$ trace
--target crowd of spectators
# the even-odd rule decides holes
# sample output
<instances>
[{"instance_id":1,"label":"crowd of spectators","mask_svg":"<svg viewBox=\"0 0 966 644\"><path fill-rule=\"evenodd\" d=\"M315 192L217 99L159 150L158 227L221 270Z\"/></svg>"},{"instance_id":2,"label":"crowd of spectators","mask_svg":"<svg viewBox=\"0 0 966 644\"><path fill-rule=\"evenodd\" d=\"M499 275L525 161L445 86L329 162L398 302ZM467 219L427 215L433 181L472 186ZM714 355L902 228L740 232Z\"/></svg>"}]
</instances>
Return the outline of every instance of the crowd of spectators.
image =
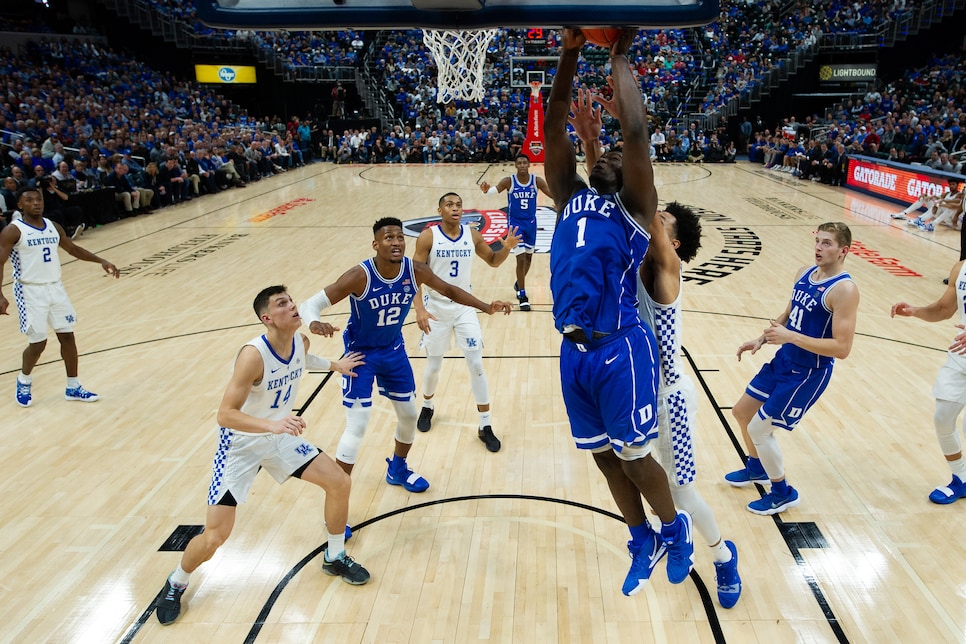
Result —
<instances>
[{"instance_id":1,"label":"crowd of spectators","mask_svg":"<svg viewBox=\"0 0 966 644\"><path fill-rule=\"evenodd\" d=\"M814 115L799 125L792 116L774 131L760 128L751 139L748 148L749 159L774 170L835 185L841 182L848 155L862 155L900 163L921 164L933 170L962 175L966 158L966 113L962 110L966 102L966 64L958 54L933 57L926 66L908 71L881 91L873 88L863 96L835 104L822 119Z\"/></svg>"},{"instance_id":2,"label":"crowd of spectators","mask_svg":"<svg viewBox=\"0 0 966 644\"><path fill-rule=\"evenodd\" d=\"M309 119L268 117L255 119L223 97L172 76L158 73L137 60L118 53L92 40L42 39L31 43L20 53L0 48L0 147L3 151L0 172L13 182L1 189L5 209L13 206L11 189L30 184L51 193L49 213L73 235L87 226L164 207L234 187L310 162L319 127ZM110 193L107 200L92 196Z\"/></svg>"}]
</instances>

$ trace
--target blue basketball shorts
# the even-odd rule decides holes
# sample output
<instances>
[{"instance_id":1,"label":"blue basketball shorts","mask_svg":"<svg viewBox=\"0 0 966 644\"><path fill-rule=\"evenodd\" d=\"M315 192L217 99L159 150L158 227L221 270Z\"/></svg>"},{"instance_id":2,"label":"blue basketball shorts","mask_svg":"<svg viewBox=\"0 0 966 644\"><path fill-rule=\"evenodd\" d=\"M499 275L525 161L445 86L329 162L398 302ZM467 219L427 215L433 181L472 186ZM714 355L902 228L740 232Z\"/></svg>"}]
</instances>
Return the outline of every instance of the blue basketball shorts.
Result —
<instances>
[{"instance_id":1,"label":"blue basketball shorts","mask_svg":"<svg viewBox=\"0 0 966 644\"><path fill-rule=\"evenodd\" d=\"M642 325L625 328L606 337L587 344L579 344L563 338L561 348L560 367L562 390L574 440L579 449L597 450L608 445L620 453L625 446L639 447L656 438L658 433L657 404L657 389L658 369L656 342L652 332Z\"/></svg>"},{"instance_id":2,"label":"blue basketball shorts","mask_svg":"<svg viewBox=\"0 0 966 644\"><path fill-rule=\"evenodd\" d=\"M832 372L832 364L824 368L812 369L788 361L780 349L771 361L762 367L746 388L746 393L753 398L763 402L762 412L773 419L774 425L791 431L806 413L817 401L828 385Z\"/></svg>"},{"instance_id":3,"label":"blue basketball shorts","mask_svg":"<svg viewBox=\"0 0 966 644\"><path fill-rule=\"evenodd\" d=\"M347 351L356 350L364 353L365 364L354 368L355 377L342 375L343 405L350 408L358 401L364 408L372 405L373 383L377 385L379 394L394 401L406 402L415 399L415 383L412 367L405 349L404 341L400 338L396 344L389 347L377 348L363 348L349 347Z\"/></svg>"},{"instance_id":4,"label":"blue basketball shorts","mask_svg":"<svg viewBox=\"0 0 966 644\"><path fill-rule=\"evenodd\" d=\"M531 219L517 219L512 217L508 217L508 225L512 227L514 226L518 228L517 233L521 241L514 250L517 252L527 251L532 252L535 247L537 228L537 222L535 217Z\"/></svg>"}]
</instances>

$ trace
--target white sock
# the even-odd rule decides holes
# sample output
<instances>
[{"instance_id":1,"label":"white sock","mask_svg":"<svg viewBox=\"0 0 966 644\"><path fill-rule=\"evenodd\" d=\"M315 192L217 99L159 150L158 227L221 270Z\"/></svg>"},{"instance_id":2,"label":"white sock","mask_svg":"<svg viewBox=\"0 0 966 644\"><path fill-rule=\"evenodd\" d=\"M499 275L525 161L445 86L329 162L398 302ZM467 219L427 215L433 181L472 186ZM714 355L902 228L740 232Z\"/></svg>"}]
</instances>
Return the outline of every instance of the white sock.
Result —
<instances>
[{"instance_id":1,"label":"white sock","mask_svg":"<svg viewBox=\"0 0 966 644\"><path fill-rule=\"evenodd\" d=\"M491 425L491 415L489 411L484 412L479 412L479 416L480 420L479 422L479 426L482 430L483 427Z\"/></svg>"},{"instance_id":2,"label":"white sock","mask_svg":"<svg viewBox=\"0 0 966 644\"><path fill-rule=\"evenodd\" d=\"M79 378L73 377L74 378L68 377L67 380L67 388L74 389L80 387L80 383Z\"/></svg>"},{"instance_id":3,"label":"white sock","mask_svg":"<svg viewBox=\"0 0 966 644\"><path fill-rule=\"evenodd\" d=\"M427 408L433 410L434 408L434 403L433 399L429 398L431 399L424 398L423 401L422 406L423 408Z\"/></svg>"},{"instance_id":4,"label":"white sock","mask_svg":"<svg viewBox=\"0 0 966 644\"><path fill-rule=\"evenodd\" d=\"M184 571L180 563L179 564L169 577L169 581L173 586L182 587L187 587L189 580L189 573Z\"/></svg>"},{"instance_id":5,"label":"white sock","mask_svg":"<svg viewBox=\"0 0 966 644\"><path fill-rule=\"evenodd\" d=\"M328 544L325 556L326 560L331 562L340 557L345 551L345 535L344 530L338 534L328 533Z\"/></svg>"},{"instance_id":6,"label":"white sock","mask_svg":"<svg viewBox=\"0 0 966 644\"><path fill-rule=\"evenodd\" d=\"M961 456L960 458L954 461L948 461L948 464L953 474L959 477L960 480L966 482L966 459Z\"/></svg>"},{"instance_id":7,"label":"white sock","mask_svg":"<svg viewBox=\"0 0 966 644\"><path fill-rule=\"evenodd\" d=\"M714 562L723 563L731 560L733 555L732 554L725 544L723 538L718 544L710 547Z\"/></svg>"},{"instance_id":8,"label":"white sock","mask_svg":"<svg viewBox=\"0 0 966 644\"><path fill-rule=\"evenodd\" d=\"M17 376L18 381L23 384L32 384L32 375L28 375L21 372Z\"/></svg>"}]
</instances>

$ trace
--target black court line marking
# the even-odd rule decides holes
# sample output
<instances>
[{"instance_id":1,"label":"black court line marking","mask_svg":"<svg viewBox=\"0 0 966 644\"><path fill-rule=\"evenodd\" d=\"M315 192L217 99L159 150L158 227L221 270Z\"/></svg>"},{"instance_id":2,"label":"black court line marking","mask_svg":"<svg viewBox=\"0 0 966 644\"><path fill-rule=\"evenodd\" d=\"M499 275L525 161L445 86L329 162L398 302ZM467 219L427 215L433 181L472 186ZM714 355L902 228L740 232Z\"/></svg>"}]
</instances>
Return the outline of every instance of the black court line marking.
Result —
<instances>
[{"instance_id":1,"label":"black court line marking","mask_svg":"<svg viewBox=\"0 0 966 644\"><path fill-rule=\"evenodd\" d=\"M504 494L493 494L489 495L471 495L435 500L397 509L376 517L371 518L351 527L354 534L365 527L400 514L437 505L457 502L496 499L523 500L556 503L595 512L624 523L623 517L612 512L574 501L532 495ZM302 559L284 576L273 590L244 641L247 644L253 644L266 623L273 607L289 583L302 569L323 552L327 546L327 542L319 546ZM707 614L709 625L716 642L722 644L726 642L720 622L713 607ZM693 570L689 575L706 607L711 603L710 594L697 572Z\"/></svg>"},{"instance_id":2,"label":"black court line marking","mask_svg":"<svg viewBox=\"0 0 966 644\"><path fill-rule=\"evenodd\" d=\"M790 551L803 578L807 583L835 638L841 644L847 644L849 640L814 574L802 555L801 550L806 547L826 547L827 543L815 524L811 522L796 523L783 521L777 513L771 517ZM694 371L701 386L716 412L718 417L743 463L747 457L743 447L726 419L701 371L697 367L693 358L686 348L682 347L682 352ZM756 484L757 491L763 495L765 490L763 486Z\"/></svg>"},{"instance_id":3,"label":"black court line marking","mask_svg":"<svg viewBox=\"0 0 966 644\"><path fill-rule=\"evenodd\" d=\"M470 495L430 501L411 506L403 507L366 520L351 527L353 534L368 526L400 514L437 505L459 502L495 499L523 500L562 504L597 513L620 522L625 523L623 517L610 511L574 501L524 494L491 494L487 495ZM261 609L244 641L247 644L254 643L266 623L271 612L284 590L300 571L326 550L327 542L324 542L295 564L282 578L272 591ZM727 644L711 595L699 574L693 568L689 576L702 601L708 619L708 623L716 644ZM129 644L154 613L154 602L161 596L160 591L119 641L123 644Z\"/></svg>"}]
</instances>

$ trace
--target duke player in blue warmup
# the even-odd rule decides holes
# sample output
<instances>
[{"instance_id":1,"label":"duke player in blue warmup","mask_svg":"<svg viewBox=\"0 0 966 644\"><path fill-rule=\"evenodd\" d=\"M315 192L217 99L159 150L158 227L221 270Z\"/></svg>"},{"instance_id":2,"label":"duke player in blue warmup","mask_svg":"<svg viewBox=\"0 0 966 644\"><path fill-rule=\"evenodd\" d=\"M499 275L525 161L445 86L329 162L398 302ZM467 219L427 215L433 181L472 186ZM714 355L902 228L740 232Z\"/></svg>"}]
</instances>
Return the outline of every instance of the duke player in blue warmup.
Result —
<instances>
[{"instance_id":1,"label":"duke player in blue warmup","mask_svg":"<svg viewBox=\"0 0 966 644\"><path fill-rule=\"evenodd\" d=\"M769 516L799 505L799 493L786 482L781 449L774 435L776 428L791 431L818 399L827 386L832 373L835 358L844 359L849 355L853 343L859 299L858 289L843 265L853 239L847 224L839 222L822 223L815 233L815 265L799 270L790 301L781 315L772 321L759 338L742 344L737 351L738 361L746 350L755 353L766 344L781 345L774 358L758 371L731 412L740 427L749 456L745 468L725 475L726 481L737 488L771 480L771 491L747 506L750 512Z\"/></svg>"},{"instance_id":2,"label":"duke player in blue warmup","mask_svg":"<svg viewBox=\"0 0 966 644\"><path fill-rule=\"evenodd\" d=\"M657 407L659 423L656 455L667 471L671 494L676 506L690 514L697 530L705 538L714 559L718 599L723 608L732 608L740 598L742 585L738 569L738 553L734 543L723 538L713 512L696 487L697 469L693 436L697 427L697 392L694 382L684 371L681 358L682 326L681 296L683 279L683 263L693 260L701 244L701 225L698 216L689 208L677 203L670 203L652 220L650 241L638 282L639 312L643 321L654 333L658 343L660 366ZM570 121L586 150L586 161L589 174L600 155L599 135L602 127L601 110L592 106L594 100L610 111L612 102L585 90L579 90Z\"/></svg>"},{"instance_id":3,"label":"duke player in blue warmup","mask_svg":"<svg viewBox=\"0 0 966 644\"><path fill-rule=\"evenodd\" d=\"M629 528L632 564L621 590L630 596L642 590L661 556L668 555L667 574L672 584L684 581L693 566L692 520L688 514L676 512L664 470L651 454L657 435L657 350L654 336L641 322L637 308L637 274L648 247L650 228L658 202L650 159L646 116L639 89L625 57L637 29L625 29L611 50L614 92L612 113L620 120L624 141L623 153L610 150L599 159L590 175L590 188L577 173L575 149L566 130L572 99L572 88L580 50L586 39L578 28L562 31L562 48L549 99L545 125L547 178L559 213L550 253L554 324L563 335L560 362L562 391L577 448L590 450ZM652 529L643 510L645 497L662 522L660 536Z\"/></svg>"},{"instance_id":4,"label":"duke player in blue warmup","mask_svg":"<svg viewBox=\"0 0 966 644\"><path fill-rule=\"evenodd\" d=\"M116 266L75 244L60 225L43 217L44 203L40 190L24 187L17 191L16 196L20 217L15 216L12 223L0 231L0 282L2 282L4 262L9 258L13 267L14 296L20 320L20 330L28 339L28 345L22 356L22 371L17 377L15 399L20 406L27 407L32 404L32 371L46 346L48 325L53 328L59 341L67 375L65 398L70 401L94 402L99 399L98 395L85 389L78 380L78 352L73 331L76 314L61 281L61 267L58 248L62 248L72 256L85 261L100 263L106 273L116 278L121 276ZM9 302L0 292L0 315L8 315Z\"/></svg>"},{"instance_id":5,"label":"duke player in blue warmup","mask_svg":"<svg viewBox=\"0 0 966 644\"><path fill-rule=\"evenodd\" d=\"M346 352L358 351L366 354L366 364L359 367L355 378L343 378L343 403L346 408L346 428L337 447L336 462L349 474L353 469L371 412L373 385L377 383L379 393L392 401L397 417L394 454L388 459L387 483L403 487L409 492L424 492L429 486L427 480L410 469L406 460L415 436L417 416L414 378L403 340L402 327L420 284L424 284L457 303L472 307L489 314L500 311L510 313L510 304L498 301L487 304L461 289L438 278L425 263L413 261L405 256L405 238L400 219L390 217L377 220L373 226L375 256L346 271L341 277L305 302L301 308L301 316L308 321L311 333L331 336L335 328L319 319L321 311L347 297L351 300L350 318L343 335Z\"/></svg>"},{"instance_id":6,"label":"duke player in blue warmup","mask_svg":"<svg viewBox=\"0 0 966 644\"><path fill-rule=\"evenodd\" d=\"M233 373L218 411L219 437L208 496L208 506L204 532L189 540L178 567L170 575L154 604L158 620L163 624L173 623L182 613L182 599L193 571L210 559L231 534L235 522L237 505L245 502L258 472L263 469L280 483L294 477L318 485L325 491L324 517L327 527L346 525L351 484L349 476L327 455L301 437L306 426L305 420L291 413L305 368L337 371L347 377L354 376L353 369L363 364L361 353L349 354L335 362L308 353L309 339L298 331L302 324L297 308L283 285L264 288L255 298L253 307L266 332L244 345L236 356ZM329 576L341 576L345 582L355 585L365 584L370 578L368 571L346 554L344 532L329 533L322 569Z\"/></svg>"},{"instance_id":7,"label":"duke player in blue warmup","mask_svg":"<svg viewBox=\"0 0 966 644\"><path fill-rule=\"evenodd\" d=\"M495 187L484 181L479 186L485 194L495 194L508 190L508 202L507 213L509 226L517 229L519 236L523 239L516 249L516 280L514 287L521 311L530 311L530 305L526 290L525 278L531 268L532 258L535 248L537 225L536 217L538 189L552 199L549 187L544 178L529 173L530 161L528 155L520 153L515 160L516 174L503 178Z\"/></svg>"}]
</instances>

